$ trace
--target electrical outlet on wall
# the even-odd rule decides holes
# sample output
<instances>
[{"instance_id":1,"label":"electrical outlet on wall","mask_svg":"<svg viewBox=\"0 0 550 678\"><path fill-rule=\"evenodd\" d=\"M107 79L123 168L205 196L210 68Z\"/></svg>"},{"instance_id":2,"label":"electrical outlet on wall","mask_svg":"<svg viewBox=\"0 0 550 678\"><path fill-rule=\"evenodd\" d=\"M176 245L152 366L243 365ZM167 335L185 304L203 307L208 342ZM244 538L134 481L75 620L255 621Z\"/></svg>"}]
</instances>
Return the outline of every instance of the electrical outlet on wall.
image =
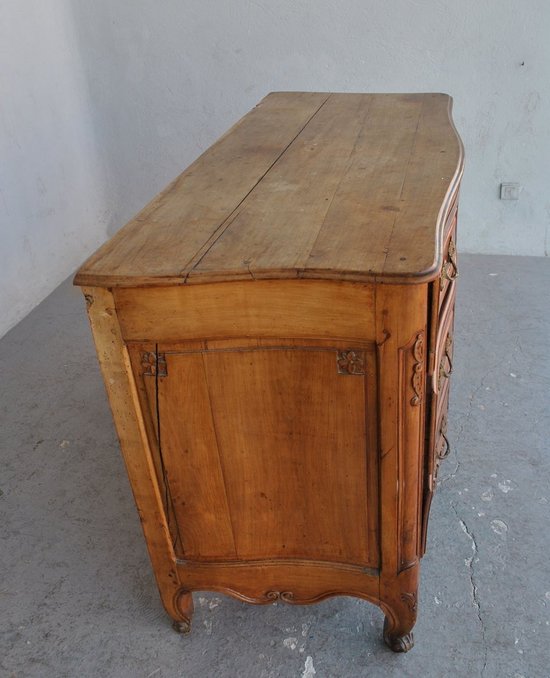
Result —
<instances>
[{"instance_id":1,"label":"electrical outlet on wall","mask_svg":"<svg viewBox=\"0 0 550 678\"><path fill-rule=\"evenodd\" d=\"M519 198L522 187L519 183L511 182L503 182L500 186L500 200L518 200Z\"/></svg>"}]
</instances>

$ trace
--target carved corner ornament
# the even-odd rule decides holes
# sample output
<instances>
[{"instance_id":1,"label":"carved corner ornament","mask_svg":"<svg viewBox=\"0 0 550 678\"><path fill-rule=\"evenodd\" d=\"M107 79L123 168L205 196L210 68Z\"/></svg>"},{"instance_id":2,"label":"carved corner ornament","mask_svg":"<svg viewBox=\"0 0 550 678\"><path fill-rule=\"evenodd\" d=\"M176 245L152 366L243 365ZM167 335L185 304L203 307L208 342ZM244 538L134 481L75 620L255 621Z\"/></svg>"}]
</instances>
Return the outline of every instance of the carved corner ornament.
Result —
<instances>
[{"instance_id":1,"label":"carved corner ornament","mask_svg":"<svg viewBox=\"0 0 550 678\"><path fill-rule=\"evenodd\" d=\"M143 352L141 356L141 363L143 370L143 376L167 376L167 367L165 353L147 352Z\"/></svg>"},{"instance_id":2,"label":"carved corner ornament","mask_svg":"<svg viewBox=\"0 0 550 678\"><path fill-rule=\"evenodd\" d=\"M412 349L413 355L415 362L413 366L412 384L414 395L410 401L411 405L416 406L420 404L422 400L423 390L424 366L424 332L418 333Z\"/></svg>"},{"instance_id":3,"label":"carved corner ornament","mask_svg":"<svg viewBox=\"0 0 550 678\"><path fill-rule=\"evenodd\" d=\"M341 374L358 376L365 375L365 356L363 351L347 350L337 352L337 363L338 373Z\"/></svg>"}]
</instances>

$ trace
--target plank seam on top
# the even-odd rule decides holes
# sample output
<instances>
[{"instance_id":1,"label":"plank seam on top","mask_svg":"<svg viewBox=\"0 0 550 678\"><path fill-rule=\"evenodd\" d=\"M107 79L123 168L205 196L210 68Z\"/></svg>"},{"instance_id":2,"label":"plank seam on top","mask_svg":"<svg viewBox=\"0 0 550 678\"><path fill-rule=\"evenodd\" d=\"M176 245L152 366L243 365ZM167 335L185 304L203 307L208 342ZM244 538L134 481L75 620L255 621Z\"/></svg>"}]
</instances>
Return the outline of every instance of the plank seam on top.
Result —
<instances>
[{"instance_id":1,"label":"plank seam on top","mask_svg":"<svg viewBox=\"0 0 550 678\"><path fill-rule=\"evenodd\" d=\"M361 125L359 129L354 143L347 160L347 165L342 174L333 194L322 221L314 241L313 242L308 255L304 259L304 264L300 267L296 266L297 277L301 277L308 268L307 263L310 259L321 234L321 232L325 224L332 205L345 178L346 178L352 164L359 140L364 131L364 127L369 114L373 99L369 98L368 105L363 117Z\"/></svg>"},{"instance_id":2,"label":"plank seam on top","mask_svg":"<svg viewBox=\"0 0 550 678\"><path fill-rule=\"evenodd\" d=\"M222 236L239 214L238 210L243 203L256 188L287 151L331 97L333 93L329 93L325 99L309 118L296 134L283 149L277 157L243 197L232 211L221 223L215 231L207 240L195 255L189 260L179 274L184 277L185 284L193 270L197 267L213 246Z\"/></svg>"}]
</instances>

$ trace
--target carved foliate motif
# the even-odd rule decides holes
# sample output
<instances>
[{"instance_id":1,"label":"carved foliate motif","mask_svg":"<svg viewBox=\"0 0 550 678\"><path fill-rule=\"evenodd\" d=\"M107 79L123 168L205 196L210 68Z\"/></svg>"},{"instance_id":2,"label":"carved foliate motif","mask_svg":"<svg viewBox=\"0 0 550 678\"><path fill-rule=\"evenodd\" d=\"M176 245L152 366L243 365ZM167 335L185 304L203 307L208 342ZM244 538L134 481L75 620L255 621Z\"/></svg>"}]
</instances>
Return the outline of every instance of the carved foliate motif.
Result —
<instances>
[{"instance_id":1,"label":"carved foliate motif","mask_svg":"<svg viewBox=\"0 0 550 678\"><path fill-rule=\"evenodd\" d=\"M337 366L339 374L356 375L365 375L365 357L363 351L346 350L337 352Z\"/></svg>"},{"instance_id":2,"label":"carved foliate motif","mask_svg":"<svg viewBox=\"0 0 550 678\"><path fill-rule=\"evenodd\" d=\"M412 386L415 394L410 401L412 406L416 406L420 404L422 400L423 388L424 366L424 333L420 332L417 336L412 350L415 361L416 361L413 367Z\"/></svg>"},{"instance_id":3,"label":"carved foliate motif","mask_svg":"<svg viewBox=\"0 0 550 678\"><path fill-rule=\"evenodd\" d=\"M143 376L167 376L167 367L165 353L143 352L141 356L141 363L143 370Z\"/></svg>"},{"instance_id":4,"label":"carved foliate motif","mask_svg":"<svg viewBox=\"0 0 550 678\"><path fill-rule=\"evenodd\" d=\"M274 601L274 602L279 600L283 602L291 602L294 600L294 596L293 592L289 591L283 591L281 592L272 590L265 593L265 597L269 600Z\"/></svg>"},{"instance_id":5,"label":"carved foliate motif","mask_svg":"<svg viewBox=\"0 0 550 678\"><path fill-rule=\"evenodd\" d=\"M406 592L401 594L401 599L407 606L414 615L417 611L417 594L414 592Z\"/></svg>"}]
</instances>

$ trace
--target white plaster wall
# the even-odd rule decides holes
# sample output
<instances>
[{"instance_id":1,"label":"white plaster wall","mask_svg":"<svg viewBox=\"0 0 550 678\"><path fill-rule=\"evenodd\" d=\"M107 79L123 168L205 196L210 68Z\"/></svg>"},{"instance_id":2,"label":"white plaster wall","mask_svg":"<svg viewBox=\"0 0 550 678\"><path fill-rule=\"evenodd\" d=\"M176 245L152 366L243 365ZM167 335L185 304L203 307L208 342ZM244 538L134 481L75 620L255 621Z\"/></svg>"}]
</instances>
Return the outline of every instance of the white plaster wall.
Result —
<instances>
[{"instance_id":1,"label":"white plaster wall","mask_svg":"<svg viewBox=\"0 0 550 678\"><path fill-rule=\"evenodd\" d=\"M124 221L269 90L409 91L445 91L455 98L454 116L466 146L467 168L463 183L460 231L460 249L471 252L546 255L550 215L550 194L548 190L550 143L550 2L546 0L385 0L186 0L165 0L161 3L148 0L97 0L93 3L74 2L75 20L89 75L97 127L116 205L115 224ZM524 187L519 202L499 201L500 181L519 181Z\"/></svg>"},{"instance_id":2,"label":"white plaster wall","mask_svg":"<svg viewBox=\"0 0 550 678\"><path fill-rule=\"evenodd\" d=\"M16 100L7 105L8 150L16 160L16 171L2 197L10 210L7 257L10 275L0 268L0 280L19 279L32 268L32 290L19 281L10 283L10 291L26 309L74 267L81 258L123 223L237 119L270 90L397 91L445 91L455 97L455 120L465 143L468 158L461 203L460 246L463 251L513 254L546 255L550 218L550 199L547 188L550 145L550 2L546 0L461 0L162 0L93 0L52 1L45 10L38 0L7 0L18 36L15 55L0 47L13 69L8 82L16 91ZM501 181L518 181L525 187L518 202L500 202L497 191Z\"/></svg>"},{"instance_id":3,"label":"white plaster wall","mask_svg":"<svg viewBox=\"0 0 550 678\"><path fill-rule=\"evenodd\" d=\"M104 237L107 216L102 185L103 180L91 120L88 90L75 41L76 36L68 3L63 1L45 2L38 0L4 0L0 5L0 336L9 329L60 283Z\"/></svg>"}]
</instances>

